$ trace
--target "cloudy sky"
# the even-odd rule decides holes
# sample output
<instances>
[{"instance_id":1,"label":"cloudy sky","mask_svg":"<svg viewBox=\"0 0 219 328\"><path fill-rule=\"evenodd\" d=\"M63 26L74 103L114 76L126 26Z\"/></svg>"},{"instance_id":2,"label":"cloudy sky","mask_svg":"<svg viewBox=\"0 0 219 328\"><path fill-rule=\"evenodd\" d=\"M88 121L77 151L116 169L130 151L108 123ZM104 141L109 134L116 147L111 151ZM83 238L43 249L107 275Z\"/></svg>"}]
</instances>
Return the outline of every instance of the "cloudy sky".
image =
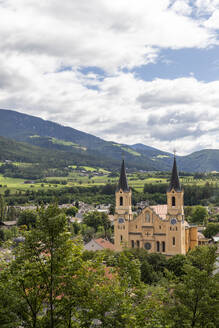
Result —
<instances>
[{"instance_id":1,"label":"cloudy sky","mask_svg":"<svg viewBox=\"0 0 219 328\"><path fill-rule=\"evenodd\" d=\"M204 148L219 148L219 0L48 0L0 0L0 108L12 109L70 126L106 139L129 144L141 143L171 152L175 147L180 155Z\"/></svg>"}]
</instances>

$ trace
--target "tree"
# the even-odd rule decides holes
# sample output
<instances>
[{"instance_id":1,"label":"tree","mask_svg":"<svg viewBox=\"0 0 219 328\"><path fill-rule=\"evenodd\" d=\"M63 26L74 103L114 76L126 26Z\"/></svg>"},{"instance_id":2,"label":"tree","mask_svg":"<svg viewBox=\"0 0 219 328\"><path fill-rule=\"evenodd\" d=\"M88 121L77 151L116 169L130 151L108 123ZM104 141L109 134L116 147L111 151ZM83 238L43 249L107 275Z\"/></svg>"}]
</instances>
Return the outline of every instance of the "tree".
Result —
<instances>
[{"instance_id":1,"label":"tree","mask_svg":"<svg viewBox=\"0 0 219 328\"><path fill-rule=\"evenodd\" d=\"M93 237L94 239L95 233L95 231L93 227L88 226L84 224L82 226L82 233L83 239L85 243L89 242Z\"/></svg>"},{"instance_id":2,"label":"tree","mask_svg":"<svg viewBox=\"0 0 219 328\"><path fill-rule=\"evenodd\" d=\"M184 213L186 218L189 217L191 217L192 216L193 208L192 206L186 206L184 209Z\"/></svg>"},{"instance_id":3,"label":"tree","mask_svg":"<svg viewBox=\"0 0 219 328\"><path fill-rule=\"evenodd\" d=\"M68 216L74 217L78 211L78 208L75 206L70 207L65 209L65 214Z\"/></svg>"},{"instance_id":4,"label":"tree","mask_svg":"<svg viewBox=\"0 0 219 328\"><path fill-rule=\"evenodd\" d=\"M67 221L62 211L56 206L50 206L46 209L41 207L35 226L29 231L25 231L25 242L15 249L15 259L0 270L0 296L6 295L0 298L0 322L4 328L16 328L20 327L37 328L46 327L55 328L92 327L96 322L107 328L118 327L133 327L140 328L145 319L149 327L159 327L163 305L160 301L161 297L157 297L142 285L140 279L139 261L135 259L132 254L123 252L112 257L111 266L106 266L103 261L103 253L98 253L92 261L83 259L82 248L79 241L71 241L67 226ZM154 324L155 319L159 325Z\"/></svg>"},{"instance_id":5,"label":"tree","mask_svg":"<svg viewBox=\"0 0 219 328\"><path fill-rule=\"evenodd\" d=\"M182 276L184 274L183 267L186 262L186 256L181 254L177 254L179 255L172 256L169 260L168 258L167 265L167 269L172 272L178 277Z\"/></svg>"},{"instance_id":6,"label":"tree","mask_svg":"<svg viewBox=\"0 0 219 328\"><path fill-rule=\"evenodd\" d=\"M7 217L8 220L12 220L12 221L17 219L17 218L19 214L20 210L15 208L14 206L8 206Z\"/></svg>"},{"instance_id":7,"label":"tree","mask_svg":"<svg viewBox=\"0 0 219 328\"><path fill-rule=\"evenodd\" d=\"M67 228L67 221L62 211L56 206L50 206L46 209L42 207L39 211L39 216L35 223L35 227L25 233L25 243L15 250L15 260L11 263L9 272L10 276L11 285L8 291L10 295L14 295L19 299L17 308L14 309L17 319L18 317L25 327L53 327L64 327L60 323L66 314L65 309L61 307L61 302L63 293L67 294L65 287L68 281L76 276L72 264L77 262L78 246L73 247Z\"/></svg>"},{"instance_id":8,"label":"tree","mask_svg":"<svg viewBox=\"0 0 219 328\"><path fill-rule=\"evenodd\" d=\"M199 224L203 224L204 220L208 217L208 213L206 208L202 206L195 206L193 209L191 217L191 222L194 223Z\"/></svg>"},{"instance_id":9,"label":"tree","mask_svg":"<svg viewBox=\"0 0 219 328\"><path fill-rule=\"evenodd\" d=\"M6 215L7 207L3 196L0 194L0 221L3 221L5 219Z\"/></svg>"},{"instance_id":10,"label":"tree","mask_svg":"<svg viewBox=\"0 0 219 328\"><path fill-rule=\"evenodd\" d=\"M114 215L115 213L115 205L113 204L110 205L109 213L110 215Z\"/></svg>"},{"instance_id":11,"label":"tree","mask_svg":"<svg viewBox=\"0 0 219 328\"><path fill-rule=\"evenodd\" d=\"M111 227L111 223L106 213L102 213L102 217L101 215L102 221L102 225L104 229L105 237L106 239L107 237L107 231L109 231Z\"/></svg>"},{"instance_id":12,"label":"tree","mask_svg":"<svg viewBox=\"0 0 219 328\"><path fill-rule=\"evenodd\" d=\"M16 312L18 308L20 303L20 299L18 299L17 295L13 291L13 286L12 284L13 278L7 268L7 264L4 260L0 259L1 270L0 279L0 327L5 328L16 328L20 326L21 325L21 321L19 317Z\"/></svg>"},{"instance_id":13,"label":"tree","mask_svg":"<svg viewBox=\"0 0 219 328\"><path fill-rule=\"evenodd\" d=\"M218 232L219 234L219 223L208 223L208 224L206 228L203 233L206 238L211 238L217 234Z\"/></svg>"},{"instance_id":14,"label":"tree","mask_svg":"<svg viewBox=\"0 0 219 328\"><path fill-rule=\"evenodd\" d=\"M213 275L214 264L216 259L216 247L211 247L203 246L195 249L190 252L187 257L187 261L183 267L184 274L179 281L177 281L173 287L172 298L172 303L168 308L167 313L169 316L171 322L170 326L175 328L188 327L219 327L219 279L218 275Z\"/></svg>"},{"instance_id":15,"label":"tree","mask_svg":"<svg viewBox=\"0 0 219 328\"><path fill-rule=\"evenodd\" d=\"M80 224L77 222L73 222L72 225L72 227L74 231L73 231L75 235L78 235L81 230L81 224Z\"/></svg>"},{"instance_id":16,"label":"tree","mask_svg":"<svg viewBox=\"0 0 219 328\"><path fill-rule=\"evenodd\" d=\"M95 231L96 233L98 229L98 227L102 225L102 218L100 213L96 211L92 211L94 212L90 212L85 215L83 219L83 223L90 227L92 227Z\"/></svg>"},{"instance_id":17,"label":"tree","mask_svg":"<svg viewBox=\"0 0 219 328\"><path fill-rule=\"evenodd\" d=\"M19 226L24 225L26 225L29 230L31 227L35 227L36 223L36 222L38 215L37 211L33 210L31 210L27 209L20 212L18 220L18 224Z\"/></svg>"},{"instance_id":18,"label":"tree","mask_svg":"<svg viewBox=\"0 0 219 328\"><path fill-rule=\"evenodd\" d=\"M95 232L97 232L99 226L103 226L106 235L106 231L111 227L111 223L106 214L107 213L103 213L96 211L92 211L94 212L90 212L85 215L83 221L86 225L94 228Z\"/></svg>"},{"instance_id":19,"label":"tree","mask_svg":"<svg viewBox=\"0 0 219 328\"><path fill-rule=\"evenodd\" d=\"M10 194L10 189L6 189L4 193L5 197L9 196Z\"/></svg>"}]
</instances>

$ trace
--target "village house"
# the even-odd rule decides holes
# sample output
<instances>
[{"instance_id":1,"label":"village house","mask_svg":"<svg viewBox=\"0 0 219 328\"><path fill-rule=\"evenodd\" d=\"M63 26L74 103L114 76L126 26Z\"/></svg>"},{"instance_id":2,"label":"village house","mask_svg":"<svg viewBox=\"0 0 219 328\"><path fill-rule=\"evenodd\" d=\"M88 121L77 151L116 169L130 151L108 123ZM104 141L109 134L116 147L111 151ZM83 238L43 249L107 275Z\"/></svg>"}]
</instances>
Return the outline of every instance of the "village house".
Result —
<instances>
[{"instance_id":1,"label":"village house","mask_svg":"<svg viewBox=\"0 0 219 328\"><path fill-rule=\"evenodd\" d=\"M86 244L85 243L84 249L90 251L95 251L108 249L112 250L116 250L115 249L114 245L110 242L102 238L97 238L99 239L93 239Z\"/></svg>"}]
</instances>

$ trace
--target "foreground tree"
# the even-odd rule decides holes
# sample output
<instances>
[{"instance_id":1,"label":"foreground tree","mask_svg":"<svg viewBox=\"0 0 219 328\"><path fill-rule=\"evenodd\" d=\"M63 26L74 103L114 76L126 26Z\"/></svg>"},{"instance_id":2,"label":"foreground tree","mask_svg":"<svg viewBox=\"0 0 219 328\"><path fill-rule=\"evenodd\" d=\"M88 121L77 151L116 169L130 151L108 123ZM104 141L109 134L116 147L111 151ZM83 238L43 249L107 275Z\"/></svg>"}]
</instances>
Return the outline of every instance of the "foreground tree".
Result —
<instances>
[{"instance_id":1,"label":"foreground tree","mask_svg":"<svg viewBox=\"0 0 219 328\"><path fill-rule=\"evenodd\" d=\"M147 322L147 327L160 327L163 319L163 298L158 297L142 284L140 280L140 262L130 254L121 253L113 257L106 266L104 256L101 252L91 260L83 258L83 250L79 241L70 239L65 214L56 206L50 206L46 209L42 207L39 211L35 227L24 233L26 240L15 249L15 258L10 264L5 263L0 272L0 319L1 327L8 328L26 327L31 328L62 328L91 327L98 323L107 328L118 327L133 327L137 328L144 327L143 322ZM154 325L155 319L157 325Z\"/></svg>"},{"instance_id":2,"label":"foreground tree","mask_svg":"<svg viewBox=\"0 0 219 328\"><path fill-rule=\"evenodd\" d=\"M168 307L167 313L170 315L171 327L177 328L190 327L214 328L219 327L219 275L213 275L214 265L216 258L216 250L214 247L210 247L202 246L204 247L199 247L190 252L187 257L187 261L183 267L184 275L173 285L172 298L172 305Z\"/></svg>"}]
</instances>

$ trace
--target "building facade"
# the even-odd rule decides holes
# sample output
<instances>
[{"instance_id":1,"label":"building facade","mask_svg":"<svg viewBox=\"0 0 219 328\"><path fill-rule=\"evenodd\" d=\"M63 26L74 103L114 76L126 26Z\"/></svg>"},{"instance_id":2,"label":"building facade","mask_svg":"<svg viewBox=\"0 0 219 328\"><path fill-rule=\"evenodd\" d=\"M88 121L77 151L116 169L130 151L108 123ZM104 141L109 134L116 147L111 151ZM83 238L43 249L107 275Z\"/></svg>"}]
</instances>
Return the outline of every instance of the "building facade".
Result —
<instances>
[{"instance_id":1,"label":"building facade","mask_svg":"<svg viewBox=\"0 0 219 328\"><path fill-rule=\"evenodd\" d=\"M172 256L178 254L185 254L188 250L193 248L198 245L198 236L197 227L190 227L186 221L184 215L184 192L181 187L177 171L176 158L174 157L173 167L170 184L166 194L167 194L167 205L146 206L134 219L132 211L132 192L128 185L124 160L122 163L119 182L115 194L116 202L114 220L115 244L115 250L120 251L127 247L128 248L143 248L152 253L161 253L167 256Z\"/></svg>"}]
</instances>

